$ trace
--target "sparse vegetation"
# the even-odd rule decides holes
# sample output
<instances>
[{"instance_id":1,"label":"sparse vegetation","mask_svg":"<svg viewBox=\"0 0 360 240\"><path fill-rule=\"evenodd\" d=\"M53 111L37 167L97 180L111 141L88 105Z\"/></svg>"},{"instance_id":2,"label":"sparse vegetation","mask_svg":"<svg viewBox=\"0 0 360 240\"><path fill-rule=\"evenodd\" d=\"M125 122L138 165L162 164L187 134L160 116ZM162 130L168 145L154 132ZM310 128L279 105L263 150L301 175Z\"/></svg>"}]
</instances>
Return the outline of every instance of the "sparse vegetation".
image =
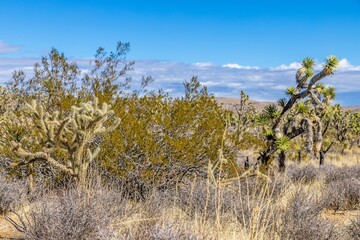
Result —
<instances>
[{"instance_id":1,"label":"sparse vegetation","mask_svg":"<svg viewBox=\"0 0 360 240\"><path fill-rule=\"evenodd\" d=\"M298 166L294 166L288 170L287 174L291 181L297 181L305 183L310 183L314 181L320 177L319 170L315 166L311 165L306 165L302 167Z\"/></svg>"},{"instance_id":2,"label":"sparse vegetation","mask_svg":"<svg viewBox=\"0 0 360 240\"><path fill-rule=\"evenodd\" d=\"M24 202L26 198L26 187L24 183L18 180L11 179L11 180L6 179L6 178L0 171L0 214L5 214L9 212L10 211L16 211Z\"/></svg>"},{"instance_id":3,"label":"sparse vegetation","mask_svg":"<svg viewBox=\"0 0 360 240\"><path fill-rule=\"evenodd\" d=\"M288 239L337 239L339 238L337 230L335 226L332 222L321 217L321 213L324 208L321 202L315 198L313 194L307 193L301 189L297 189L288 199L289 202L287 207L281 216L281 220L279 228L281 238Z\"/></svg>"},{"instance_id":4,"label":"sparse vegetation","mask_svg":"<svg viewBox=\"0 0 360 240\"><path fill-rule=\"evenodd\" d=\"M352 239L359 239L360 237L360 215L355 218L356 219L351 219L351 223L348 227L348 231L349 235L351 238Z\"/></svg>"},{"instance_id":5,"label":"sparse vegetation","mask_svg":"<svg viewBox=\"0 0 360 240\"><path fill-rule=\"evenodd\" d=\"M12 83L0 89L0 173L0 221L4 218L19 230L25 239L279 239L357 239L359 235L359 220L345 214L360 210L359 127L360 115L330 104L335 96L334 88L321 84L320 80L334 73L338 62L337 57L329 57L321 71L314 75L314 60L306 57L296 75L296 86L288 87L284 98L258 112L244 92L240 93L240 102L233 111L224 109L195 77L184 83L184 97L173 98L160 90L150 92L145 88L152 82L152 77L143 77L140 89L133 89L129 75L135 63L126 61L129 43L119 43L115 51L108 54L101 47L97 52L91 69L83 74L76 63L70 63L64 54L54 49L34 69L34 76L28 79L23 71L14 72ZM335 156L348 166L330 165L331 156ZM336 221L339 211L346 217L345 221ZM356 160L346 161L350 154Z\"/></svg>"}]
</instances>

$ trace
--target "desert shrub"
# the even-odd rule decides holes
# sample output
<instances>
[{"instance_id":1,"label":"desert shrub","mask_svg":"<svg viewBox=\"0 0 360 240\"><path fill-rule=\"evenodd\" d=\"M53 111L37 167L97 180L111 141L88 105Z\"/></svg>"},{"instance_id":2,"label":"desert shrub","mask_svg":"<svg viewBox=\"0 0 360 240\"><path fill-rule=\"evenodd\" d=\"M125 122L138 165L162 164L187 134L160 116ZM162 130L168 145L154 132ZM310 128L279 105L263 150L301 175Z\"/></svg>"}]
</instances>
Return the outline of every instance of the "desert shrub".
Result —
<instances>
[{"instance_id":1,"label":"desert shrub","mask_svg":"<svg viewBox=\"0 0 360 240\"><path fill-rule=\"evenodd\" d=\"M146 199L136 202L140 207L136 209L137 213L136 216L141 216L141 217L127 225L123 224L120 235L120 239L191 239L212 239L211 237L212 232L199 232L192 223L198 217L200 218L205 217L207 221L211 218L203 212L205 206L199 202L195 201L198 205L194 207L192 200L188 205L184 205L188 199L183 199L184 202L180 201L180 193L173 189L161 190L155 188L148 192ZM194 208L192 213L189 209L190 205ZM185 210L188 212L178 211L180 210ZM214 210L213 206L210 206L210 208ZM195 186L200 186L200 183Z\"/></svg>"},{"instance_id":2,"label":"desert shrub","mask_svg":"<svg viewBox=\"0 0 360 240\"><path fill-rule=\"evenodd\" d=\"M327 207L336 211L339 210L345 210L358 209L360 205L360 181L356 179L341 179L343 180L338 180L328 183L326 189L324 198L324 202Z\"/></svg>"},{"instance_id":3,"label":"desert shrub","mask_svg":"<svg viewBox=\"0 0 360 240\"><path fill-rule=\"evenodd\" d=\"M176 222L166 222L162 223L157 223L151 230L150 234L151 238L156 239L185 239L183 240L191 239L195 240L196 239L211 239L211 238L194 233L190 227L191 226L186 226L179 224L174 223Z\"/></svg>"},{"instance_id":4,"label":"desert shrub","mask_svg":"<svg viewBox=\"0 0 360 240\"><path fill-rule=\"evenodd\" d=\"M284 186L282 181L275 178L269 179L260 178L256 177L257 178L247 178L239 183L239 191L235 194L224 196L224 199L231 204L231 212L236 218L242 229L250 239L267 238L271 237L275 221L276 199L284 190Z\"/></svg>"},{"instance_id":5,"label":"desert shrub","mask_svg":"<svg viewBox=\"0 0 360 240\"><path fill-rule=\"evenodd\" d=\"M210 233L198 233L193 230L193 226L189 224L182 223L181 221L165 220L149 221L138 226L133 227L126 232L121 235L121 239L128 240L132 239L137 240L147 239L148 240L172 239L187 240L196 240L215 239L210 236Z\"/></svg>"},{"instance_id":6,"label":"desert shrub","mask_svg":"<svg viewBox=\"0 0 360 240\"><path fill-rule=\"evenodd\" d=\"M25 234L26 238L30 240L51 239L103 239L105 234L107 237L114 236L115 233L111 226L115 219L124 217L126 213L125 208L125 202L121 197L120 193L99 188L94 190L84 190L74 189L66 190L56 195L49 195L35 202L31 209L27 212L25 218L18 215L20 219L20 224L16 224L13 220L12 222L18 229Z\"/></svg>"},{"instance_id":7,"label":"desert shrub","mask_svg":"<svg viewBox=\"0 0 360 240\"><path fill-rule=\"evenodd\" d=\"M288 189L290 184L287 180L287 178L282 175L275 175L277 176L273 177L269 183L268 190L269 188L269 192L272 198L277 198L282 196Z\"/></svg>"},{"instance_id":8,"label":"desert shrub","mask_svg":"<svg viewBox=\"0 0 360 240\"><path fill-rule=\"evenodd\" d=\"M360 215L358 215L357 218L353 219L351 219L351 224L347 227L347 231L351 239L360 239Z\"/></svg>"},{"instance_id":9,"label":"desert shrub","mask_svg":"<svg viewBox=\"0 0 360 240\"><path fill-rule=\"evenodd\" d=\"M217 208L217 204L216 187L204 180L200 181L194 181L191 185L187 186L181 186L177 198L177 203L180 209L181 209L191 217L193 217L197 214L202 216L207 219L211 218L212 219L216 218Z\"/></svg>"},{"instance_id":10,"label":"desert shrub","mask_svg":"<svg viewBox=\"0 0 360 240\"><path fill-rule=\"evenodd\" d=\"M281 239L315 239L337 239L338 235L335 226L331 222L324 219L320 215L323 209L323 204L308 193L298 188L295 193L291 196L287 205L282 212L278 213L280 216L280 222L278 222L277 231Z\"/></svg>"},{"instance_id":11,"label":"desert shrub","mask_svg":"<svg viewBox=\"0 0 360 240\"><path fill-rule=\"evenodd\" d=\"M322 171L324 174L325 182L328 183L339 180L348 179L356 179L360 180L360 166L356 165L354 166L347 166L336 168L338 167L324 167L323 166Z\"/></svg>"},{"instance_id":12,"label":"desert shrub","mask_svg":"<svg viewBox=\"0 0 360 240\"><path fill-rule=\"evenodd\" d=\"M194 182L191 186L185 186L179 189L178 206L191 217L198 215L208 219L213 219L231 214L231 215L236 217L237 221L245 228L251 228L254 224L258 228L257 223L265 225L268 227L273 220L273 216L269 205L275 197L275 193L280 194L284 186L281 182L272 181L268 181L262 178L250 177L235 182L225 187L216 187L209 182L203 181Z\"/></svg>"},{"instance_id":13,"label":"desert shrub","mask_svg":"<svg viewBox=\"0 0 360 240\"><path fill-rule=\"evenodd\" d=\"M143 213L142 214L147 218L161 218L163 214L164 215L168 215L167 214L168 209L173 209L177 207L177 204L178 194L175 189L165 190L165 191L154 188L150 191L149 192L145 200L144 200L140 202L136 202L141 204L141 209Z\"/></svg>"},{"instance_id":14,"label":"desert shrub","mask_svg":"<svg viewBox=\"0 0 360 240\"><path fill-rule=\"evenodd\" d=\"M317 168L312 165L306 165L302 167L291 165L293 166L289 167L287 171L287 175L292 181L297 182L310 183L316 180L319 176L319 172Z\"/></svg>"},{"instance_id":15,"label":"desert shrub","mask_svg":"<svg viewBox=\"0 0 360 240\"><path fill-rule=\"evenodd\" d=\"M248 196L257 197L263 195L267 198L276 198L286 189L287 185L286 179L281 175L276 175L272 176L263 176L247 177L238 182L234 182L232 187L236 186L240 195L248 197Z\"/></svg>"},{"instance_id":16,"label":"desert shrub","mask_svg":"<svg viewBox=\"0 0 360 240\"><path fill-rule=\"evenodd\" d=\"M111 173L127 181L134 181L144 189L155 187L162 189L175 187L177 183L181 182L188 176L206 177L209 162L214 163L218 160L225 129L225 122L224 111L212 95L207 92L206 88L202 88L195 77L190 81L185 83L185 98L172 98L162 93L154 93L143 96L134 95L123 98L117 98L113 106L116 116L122 119L119 127L105 138L101 145L102 151L99 156L102 165ZM223 152L228 161L223 167L223 176L236 176L237 171L233 159L233 155L225 146Z\"/></svg>"},{"instance_id":17,"label":"desert shrub","mask_svg":"<svg viewBox=\"0 0 360 240\"><path fill-rule=\"evenodd\" d=\"M16 210L25 200L26 198L26 186L24 182L17 180L7 180L4 175L0 173L0 214L5 213Z\"/></svg>"},{"instance_id":18,"label":"desert shrub","mask_svg":"<svg viewBox=\"0 0 360 240\"><path fill-rule=\"evenodd\" d=\"M125 173L120 182L123 190L123 192L125 195L125 197L138 201L140 200L144 200L148 197L151 190L151 185L147 182L140 176L139 177L138 172L135 171L131 172Z\"/></svg>"}]
</instances>

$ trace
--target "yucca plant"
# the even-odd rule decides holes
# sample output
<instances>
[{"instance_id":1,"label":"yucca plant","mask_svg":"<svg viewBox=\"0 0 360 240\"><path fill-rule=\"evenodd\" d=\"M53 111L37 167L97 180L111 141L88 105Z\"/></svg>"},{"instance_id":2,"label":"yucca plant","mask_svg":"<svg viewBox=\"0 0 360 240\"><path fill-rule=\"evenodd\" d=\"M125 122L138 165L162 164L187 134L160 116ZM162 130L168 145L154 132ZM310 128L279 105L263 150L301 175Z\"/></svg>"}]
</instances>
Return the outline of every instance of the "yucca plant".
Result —
<instances>
[{"instance_id":1,"label":"yucca plant","mask_svg":"<svg viewBox=\"0 0 360 240\"><path fill-rule=\"evenodd\" d=\"M295 110L299 112L301 114L306 114L304 113L308 112L309 109L307 105L303 102L300 102L296 104Z\"/></svg>"},{"instance_id":2,"label":"yucca plant","mask_svg":"<svg viewBox=\"0 0 360 240\"><path fill-rule=\"evenodd\" d=\"M285 107L287 100L286 98L282 98L277 101L277 102L280 107Z\"/></svg>"},{"instance_id":3,"label":"yucca plant","mask_svg":"<svg viewBox=\"0 0 360 240\"><path fill-rule=\"evenodd\" d=\"M329 56L326 60L325 66L324 69L328 75L333 74L333 71L338 67L339 63L339 59L337 57L333 56Z\"/></svg>"},{"instance_id":4,"label":"yucca plant","mask_svg":"<svg viewBox=\"0 0 360 240\"><path fill-rule=\"evenodd\" d=\"M295 87L291 86L286 89L286 94L290 96L294 96L297 92L297 89Z\"/></svg>"},{"instance_id":5,"label":"yucca plant","mask_svg":"<svg viewBox=\"0 0 360 240\"><path fill-rule=\"evenodd\" d=\"M278 140L275 141L277 148L279 152L279 171L284 173L285 169L286 154L285 151L287 151L290 147L290 140L287 136L283 136L276 139Z\"/></svg>"}]
</instances>

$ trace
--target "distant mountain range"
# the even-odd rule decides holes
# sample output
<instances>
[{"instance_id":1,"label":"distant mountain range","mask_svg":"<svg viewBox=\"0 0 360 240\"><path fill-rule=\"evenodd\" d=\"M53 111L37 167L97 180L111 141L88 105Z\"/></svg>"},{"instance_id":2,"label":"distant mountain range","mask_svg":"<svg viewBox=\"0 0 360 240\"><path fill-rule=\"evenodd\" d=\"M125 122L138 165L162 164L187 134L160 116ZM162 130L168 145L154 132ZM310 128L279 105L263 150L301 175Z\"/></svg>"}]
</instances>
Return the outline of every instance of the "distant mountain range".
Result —
<instances>
[{"instance_id":1,"label":"distant mountain range","mask_svg":"<svg viewBox=\"0 0 360 240\"><path fill-rule=\"evenodd\" d=\"M220 97L216 97L217 101L223 104L223 106L227 109L233 109L233 108L235 104L239 104L240 99L238 98L232 98ZM275 102L266 102L251 100L251 101L257 110L258 109L259 111L263 110L266 105L271 104L277 103ZM356 112L360 112L360 106L344 106L343 108L347 110L351 110Z\"/></svg>"}]
</instances>

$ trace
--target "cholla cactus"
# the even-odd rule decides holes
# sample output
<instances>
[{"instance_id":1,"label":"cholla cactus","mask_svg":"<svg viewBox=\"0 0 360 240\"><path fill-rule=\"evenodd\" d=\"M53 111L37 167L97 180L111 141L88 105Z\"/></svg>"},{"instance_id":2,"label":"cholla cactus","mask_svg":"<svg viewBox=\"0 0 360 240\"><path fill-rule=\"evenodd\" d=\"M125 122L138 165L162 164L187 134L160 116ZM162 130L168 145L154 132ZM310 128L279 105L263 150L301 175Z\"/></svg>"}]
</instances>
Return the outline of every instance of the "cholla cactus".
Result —
<instances>
[{"instance_id":1,"label":"cholla cactus","mask_svg":"<svg viewBox=\"0 0 360 240\"><path fill-rule=\"evenodd\" d=\"M70 113L65 117L60 117L59 112L50 113L44 111L44 107L33 100L31 104L27 104L28 114L27 118L30 118L30 123L27 127L31 134L19 141L11 141L11 145L15 154L24 159L26 164L38 161L45 161L62 171L71 175L79 185L85 184L88 170L90 164L96 157L101 149L97 146L95 147L90 144L93 138L115 129L119 123L119 119L112 120L114 113L106 103L99 107L97 98L93 102L81 103L79 107L73 106Z\"/></svg>"}]
</instances>

